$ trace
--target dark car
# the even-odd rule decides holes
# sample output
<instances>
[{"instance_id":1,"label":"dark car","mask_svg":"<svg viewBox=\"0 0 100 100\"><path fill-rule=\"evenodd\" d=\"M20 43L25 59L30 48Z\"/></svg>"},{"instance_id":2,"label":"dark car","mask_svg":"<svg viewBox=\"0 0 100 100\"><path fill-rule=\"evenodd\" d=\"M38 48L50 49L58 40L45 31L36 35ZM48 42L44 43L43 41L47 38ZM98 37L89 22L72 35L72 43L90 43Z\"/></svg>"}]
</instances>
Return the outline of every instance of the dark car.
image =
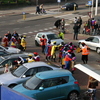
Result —
<instances>
[{"instance_id":1,"label":"dark car","mask_svg":"<svg viewBox=\"0 0 100 100\"><path fill-rule=\"evenodd\" d=\"M64 10L74 10L74 7L75 5L77 10L78 8L78 4L77 4L74 2L70 3L66 3L65 5L61 6L61 9Z\"/></svg>"}]
</instances>

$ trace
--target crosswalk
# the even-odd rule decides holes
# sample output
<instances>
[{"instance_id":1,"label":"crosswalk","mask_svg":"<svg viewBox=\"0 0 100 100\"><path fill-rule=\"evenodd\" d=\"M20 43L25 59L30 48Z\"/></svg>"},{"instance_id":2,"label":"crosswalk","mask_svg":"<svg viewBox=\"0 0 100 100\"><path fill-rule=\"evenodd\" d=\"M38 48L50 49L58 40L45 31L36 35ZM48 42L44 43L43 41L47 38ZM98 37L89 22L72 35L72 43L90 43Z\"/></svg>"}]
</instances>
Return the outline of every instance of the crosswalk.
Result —
<instances>
[{"instance_id":1,"label":"crosswalk","mask_svg":"<svg viewBox=\"0 0 100 100\"><path fill-rule=\"evenodd\" d=\"M64 14L66 15L54 16L56 18L62 19L63 18L68 20L72 20L76 17L80 17L79 16L82 18L84 17L88 17L86 14L85 16L78 14Z\"/></svg>"}]
</instances>

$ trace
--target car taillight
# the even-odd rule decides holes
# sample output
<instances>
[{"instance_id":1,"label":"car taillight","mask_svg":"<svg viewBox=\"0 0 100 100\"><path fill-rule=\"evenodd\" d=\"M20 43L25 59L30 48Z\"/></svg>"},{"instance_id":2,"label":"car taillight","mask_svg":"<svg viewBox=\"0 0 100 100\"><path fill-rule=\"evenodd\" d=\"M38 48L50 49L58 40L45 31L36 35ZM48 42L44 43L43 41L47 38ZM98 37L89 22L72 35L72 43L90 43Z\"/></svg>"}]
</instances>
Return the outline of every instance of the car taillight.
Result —
<instances>
[{"instance_id":1,"label":"car taillight","mask_svg":"<svg viewBox=\"0 0 100 100\"><path fill-rule=\"evenodd\" d=\"M74 84L78 84L79 86L79 82L77 81L75 81Z\"/></svg>"}]
</instances>

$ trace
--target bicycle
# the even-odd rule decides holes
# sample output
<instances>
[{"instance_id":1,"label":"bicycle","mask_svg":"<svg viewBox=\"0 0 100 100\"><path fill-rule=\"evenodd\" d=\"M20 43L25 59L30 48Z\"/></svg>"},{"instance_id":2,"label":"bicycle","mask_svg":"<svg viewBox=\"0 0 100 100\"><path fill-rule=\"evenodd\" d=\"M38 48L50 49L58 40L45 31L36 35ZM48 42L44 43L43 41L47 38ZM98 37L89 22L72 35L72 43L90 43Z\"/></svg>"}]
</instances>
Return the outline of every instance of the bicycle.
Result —
<instances>
[{"instance_id":1,"label":"bicycle","mask_svg":"<svg viewBox=\"0 0 100 100\"><path fill-rule=\"evenodd\" d=\"M94 100L94 90L88 90L86 91L78 97L77 96L76 100Z\"/></svg>"}]
</instances>

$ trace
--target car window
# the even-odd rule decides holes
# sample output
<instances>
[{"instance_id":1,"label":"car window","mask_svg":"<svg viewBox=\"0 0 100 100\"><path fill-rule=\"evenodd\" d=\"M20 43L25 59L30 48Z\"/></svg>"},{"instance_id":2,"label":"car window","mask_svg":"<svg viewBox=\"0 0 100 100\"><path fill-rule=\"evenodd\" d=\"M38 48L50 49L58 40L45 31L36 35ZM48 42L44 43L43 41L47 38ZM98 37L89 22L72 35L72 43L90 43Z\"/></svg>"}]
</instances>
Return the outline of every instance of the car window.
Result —
<instances>
[{"instance_id":1,"label":"car window","mask_svg":"<svg viewBox=\"0 0 100 100\"><path fill-rule=\"evenodd\" d=\"M66 3L65 5L68 6L66 5L70 5L70 3Z\"/></svg>"},{"instance_id":2,"label":"car window","mask_svg":"<svg viewBox=\"0 0 100 100\"><path fill-rule=\"evenodd\" d=\"M13 72L12 73L14 76L19 77L27 71L27 68L24 66L22 65L20 66Z\"/></svg>"},{"instance_id":3,"label":"car window","mask_svg":"<svg viewBox=\"0 0 100 100\"><path fill-rule=\"evenodd\" d=\"M1 51L0 54L0 56L5 55L8 53Z\"/></svg>"},{"instance_id":4,"label":"car window","mask_svg":"<svg viewBox=\"0 0 100 100\"><path fill-rule=\"evenodd\" d=\"M55 39L59 39L59 37L55 34L51 34L47 35L47 38L51 40Z\"/></svg>"},{"instance_id":5,"label":"car window","mask_svg":"<svg viewBox=\"0 0 100 100\"><path fill-rule=\"evenodd\" d=\"M38 72L39 72L50 70L54 70L52 68L44 66L40 66L42 67L38 67Z\"/></svg>"},{"instance_id":6,"label":"car window","mask_svg":"<svg viewBox=\"0 0 100 100\"><path fill-rule=\"evenodd\" d=\"M38 34L39 35L36 37L40 37L41 38L43 34Z\"/></svg>"},{"instance_id":7,"label":"car window","mask_svg":"<svg viewBox=\"0 0 100 100\"><path fill-rule=\"evenodd\" d=\"M27 69L27 73L26 71L24 75L26 75L26 77L32 76L36 74L37 72L37 68L32 68L28 70Z\"/></svg>"},{"instance_id":8,"label":"car window","mask_svg":"<svg viewBox=\"0 0 100 100\"><path fill-rule=\"evenodd\" d=\"M42 82L40 87L42 87L46 88L59 85L68 83L69 77L68 76L66 77L61 77L50 79L45 80Z\"/></svg>"},{"instance_id":9,"label":"car window","mask_svg":"<svg viewBox=\"0 0 100 100\"><path fill-rule=\"evenodd\" d=\"M95 38L94 37L90 37L85 40L87 41L91 41Z\"/></svg>"},{"instance_id":10,"label":"car window","mask_svg":"<svg viewBox=\"0 0 100 100\"><path fill-rule=\"evenodd\" d=\"M94 38L92 41L92 42L97 43L99 43L99 39L98 38Z\"/></svg>"}]
</instances>

